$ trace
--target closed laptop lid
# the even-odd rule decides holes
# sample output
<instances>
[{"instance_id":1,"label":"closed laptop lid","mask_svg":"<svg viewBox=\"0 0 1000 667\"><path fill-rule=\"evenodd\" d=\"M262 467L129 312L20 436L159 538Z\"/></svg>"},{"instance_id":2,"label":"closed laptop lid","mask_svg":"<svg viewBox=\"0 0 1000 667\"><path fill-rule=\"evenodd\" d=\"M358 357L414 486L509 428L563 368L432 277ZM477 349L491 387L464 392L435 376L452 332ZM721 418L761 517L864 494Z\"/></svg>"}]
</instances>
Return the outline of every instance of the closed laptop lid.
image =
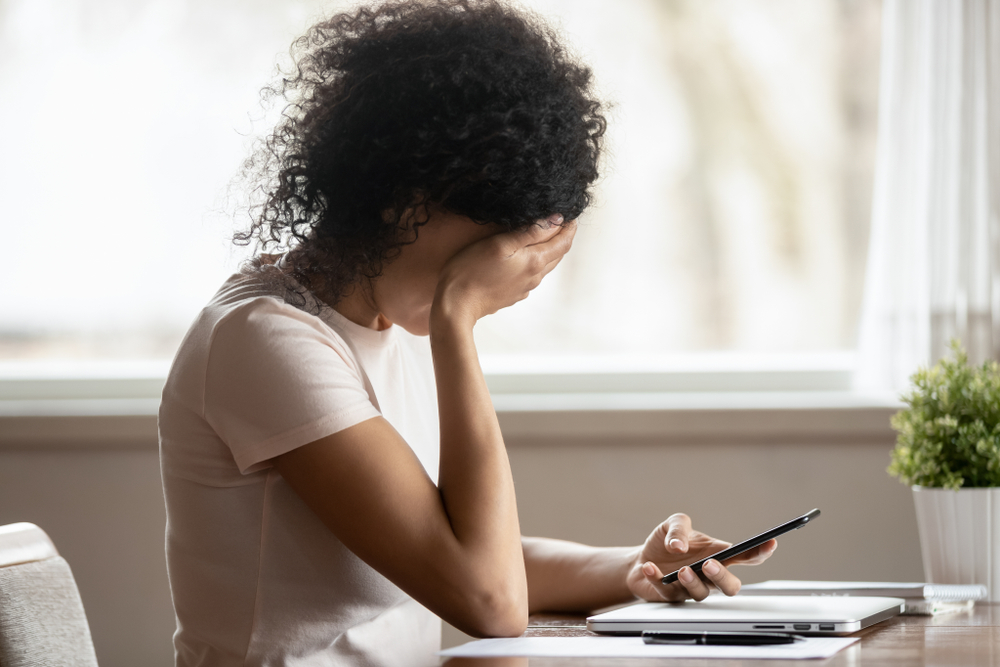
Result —
<instances>
[{"instance_id":1,"label":"closed laptop lid","mask_svg":"<svg viewBox=\"0 0 1000 667\"><path fill-rule=\"evenodd\" d=\"M761 596L733 596L714 595L701 602L687 601L680 603L638 603L588 618L588 628L594 632L618 634L638 634L645 630L790 632L802 634L839 635L852 633L900 613L905 601L899 598L873 597Z\"/></svg>"}]
</instances>

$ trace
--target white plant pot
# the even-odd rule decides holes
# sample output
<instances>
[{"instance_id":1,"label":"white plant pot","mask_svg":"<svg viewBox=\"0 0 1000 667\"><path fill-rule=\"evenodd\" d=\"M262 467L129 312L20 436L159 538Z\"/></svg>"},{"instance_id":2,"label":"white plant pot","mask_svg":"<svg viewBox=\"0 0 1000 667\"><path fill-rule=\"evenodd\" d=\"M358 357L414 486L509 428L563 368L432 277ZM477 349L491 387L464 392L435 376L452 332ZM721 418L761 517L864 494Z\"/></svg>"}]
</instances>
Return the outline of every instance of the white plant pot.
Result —
<instances>
[{"instance_id":1,"label":"white plant pot","mask_svg":"<svg viewBox=\"0 0 1000 667\"><path fill-rule=\"evenodd\" d=\"M984 584L989 592L987 600L1000 603L1000 487L976 488L953 490L914 486L912 490L916 511L925 578L929 583L952 584Z\"/></svg>"}]
</instances>

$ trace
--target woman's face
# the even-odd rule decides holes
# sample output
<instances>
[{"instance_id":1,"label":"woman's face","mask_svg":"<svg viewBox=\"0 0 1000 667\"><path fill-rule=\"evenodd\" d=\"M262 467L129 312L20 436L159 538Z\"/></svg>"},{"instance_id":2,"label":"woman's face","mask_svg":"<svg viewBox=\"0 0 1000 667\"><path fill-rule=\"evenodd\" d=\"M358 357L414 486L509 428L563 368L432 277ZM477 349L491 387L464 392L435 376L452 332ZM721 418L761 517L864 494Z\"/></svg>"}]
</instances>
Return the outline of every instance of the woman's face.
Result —
<instances>
[{"instance_id":1,"label":"woman's face","mask_svg":"<svg viewBox=\"0 0 1000 667\"><path fill-rule=\"evenodd\" d=\"M468 246L501 231L498 226L477 224L468 218L439 209L431 209L428 223L419 227L416 241L401 248L399 255L385 266L383 273L374 283L373 300L380 317L375 327L381 329L394 322L414 335L428 335L430 312L441 273L446 263L457 253Z\"/></svg>"}]
</instances>

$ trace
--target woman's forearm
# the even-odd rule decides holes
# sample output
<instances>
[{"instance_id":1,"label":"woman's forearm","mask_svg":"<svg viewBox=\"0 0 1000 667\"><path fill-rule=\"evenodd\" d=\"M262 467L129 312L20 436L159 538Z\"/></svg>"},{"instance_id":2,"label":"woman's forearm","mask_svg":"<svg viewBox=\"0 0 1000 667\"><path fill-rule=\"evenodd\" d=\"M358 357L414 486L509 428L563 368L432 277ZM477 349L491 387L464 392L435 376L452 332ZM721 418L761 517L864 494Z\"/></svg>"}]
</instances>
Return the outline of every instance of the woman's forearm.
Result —
<instances>
[{"instance_id":1,"label":"woman's forearm","mask_svg":"<svg viewBox=\"0 0 1000 667\"><path fill-rule=\"evenodd\" d=\"M522 537L521 541L527 577L529 613L548 611L585 612L634 599L627 585L627 575L639 552L639 547L592 547L570 542L544 538Z\"/></svg>"},{"instance_id":2,"label":"woman's forearm","mask_svg":"<svg viewBox=\"0 0 1000 667\"><path fill-rule=\"evenodd\" d=\"M445 563L455 587L447 593L459 597L451 602L485 622L476 624L482 634L497 635L521 634L527 622L528 596L513 481L496 414L478 360L472 330L478 319L525 298L569 250L577 227L557 215L543 223L518 232L496 233L470 245L450 258L440 272L429 318L429 330L438 397L440 432L440 463L437 489L449 532L440 544L451 551L438 561ZM443 216L441 224L468 224L459 218Z\"/></svg>"},{"instance_id":3,"label":"woman's forearm","mask_svg":"<svg viewBox=\"0 0 1000 667\"><path fill-rule=\"evenodd\" d=\"M480 368L472 334L472 323L442 306L432 313L430 334L438 393L441 447L438 485L445 510L463 557L474 575L467 595L484 597L483 604L503 610L505 618L518 617L520 623L527 623L527 591L513 482L503 440L485 381ZM499 628L495 634L511 634L510 628Z\"/></svg>"}]
</instances>

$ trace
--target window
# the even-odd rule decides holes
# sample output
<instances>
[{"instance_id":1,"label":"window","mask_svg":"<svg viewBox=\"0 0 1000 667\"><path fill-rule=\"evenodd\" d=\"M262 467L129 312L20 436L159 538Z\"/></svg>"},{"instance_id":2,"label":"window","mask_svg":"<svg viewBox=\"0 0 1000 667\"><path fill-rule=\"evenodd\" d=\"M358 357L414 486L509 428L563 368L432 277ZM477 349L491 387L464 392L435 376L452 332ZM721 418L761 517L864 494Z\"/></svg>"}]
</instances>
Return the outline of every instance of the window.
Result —
<instances>
[{"instance_id":1,"label":"window","mask_svg":"<svg viewBox=\"0 0 1000 667\"><path fill-rule=\"evenodd\" d=\"M573 49L594 67L599 88L612 105L606 168L593 208L584 215L573 253L531 298L477 326L481 351L488 354L540 354L571 359L718 351L733 353L848 351L853 349L866 250L876 117L880 3L876 0L637 0L619 4L595 0L534 0L526 4L561 27ZM8 0L0 5L0 121L6 129L0 181L5 196L4 235L13 249L0 267L0 359L71 358L169 358L193 317L242 257L227 241L233 225L223 212L226 187L246 151L249 133L265 129L256 94L271 74L275 57L317 16L346 6L342 3L290 0L274 4L230 0L178 3L165 0Z\"/></svg>"},{"instance_id":2,"label":"window","mask_svg":"<svg viewBox=\"0 0 1000 667\"><path fill-rule=\"evenodd\" d=\"M853 348L864 268L873 167L878 69L879 5L874 2L692 1L609 3L538 0L539 9L562 23L572 42L594 66L599 83L615 106L609 131L610 158L595 208L584 215L575 246L558 272L528 300L478 326L483 350L665 354L706 350L753 352L840 350Z\"/></svg>"}]
</instances>

